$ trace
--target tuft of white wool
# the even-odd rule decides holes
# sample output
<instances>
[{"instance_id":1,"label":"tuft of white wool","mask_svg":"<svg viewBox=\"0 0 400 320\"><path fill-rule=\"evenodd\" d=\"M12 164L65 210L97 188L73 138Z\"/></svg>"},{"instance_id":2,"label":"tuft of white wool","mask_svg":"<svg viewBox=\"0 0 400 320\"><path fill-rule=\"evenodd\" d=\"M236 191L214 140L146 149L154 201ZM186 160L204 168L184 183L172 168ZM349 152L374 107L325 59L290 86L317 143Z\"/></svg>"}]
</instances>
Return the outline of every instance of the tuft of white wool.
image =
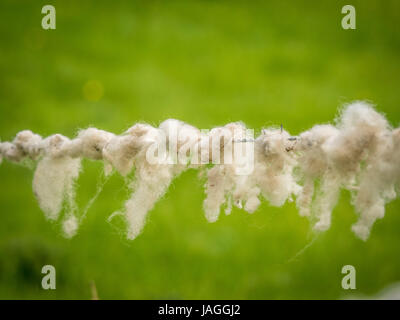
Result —
<instances>
[{"instance_id":1,"label":"tuft of white wool","mask_svg":"<svg viewBox=\"0 0 400 320\"><path fill-rule=\"evenodd\" d=\"M77 138L72 141L64 146L64 152L71 156L73 158L79 157L83 157L94 160L101 160L103 157L103 149L110 141L115 135L111 133L101 130L94 128L88 128L79 132Z\"/></svg>"},{"instance_id":2,"label":"tuft of white wool","mask_svg":"<svg viewBox=\"0 0 400 320\"><path fill-rule=\"evenodd\" d=\"M19 162L23 155L22 153L13 143L9 142L4 142L0 144L1 157L13 162Z\"/></svg>"},{"instance_id":3,"label":"tuft of white wool","mask_svg":"<svg viewBox=\"0 0 400 320\"><path fill-rule=\"evenodd\" d=\"M67 238L71 238L77 233L78 225L78 220L76 216L72 215L70 215L63 223L63 230L64 234Z\"/></svg>"},{"instance_id":4,"label":"tuft of white wool","mask_svg":"<svg viewBox=\"0 0 400 320\"><path fill-rule=\"evenodd\" d=\"M219 161L222 162L207 170L206 197L203 206L207 220L210 222L214 222L218 220L221 206L226 205L226 214L230 213L232 205L242 209L245 202L245 210L250 213L254 212L260 203L258 196L260 192L259 188L252 183L253 179L253 175L242 175L238 173L242 166L234 156L235 149L243 148L243 143L255 143L251 141L252 137L247 134L244 124L238 122L225 125L227 126L215 128L210 131L208 137L210 142L205 146L208 151L203 155L208 156L208 160L214 163Z\"/></svg>"},{"instance_id":5,"label":"tuft of white wool","mask_svg":"<svg viewBox=\"0 0 400 320\"><path fill-rule=\"evenodd\" d=\"M133 192L130 198L125 202L126 217L128 225L127 235L128 239L135 239L143 229L148 211L152 209L157 200L165 193L172 179L171 170L167 164L149 164L146 160L147 145L143 145L139 151L135 156L134 160L135 170L135 179L130 186ZM150 144L150 138L153 130L149 130L142 138ZM150 137L145 136L150 135Z\"/></svg>"},{"instance_id":6,"label":"tuft of white wool","mask_svg":"<svg viewBox=\"0 0 400 320\"><path fill-rule=\"evenodd\" d=\"M41 208L49 219L58 220L61 210L65 211L62 227L66 238L76 234L79 224L78 209L75 204L75 183L81 168L81 159L86 158L104 162L107 175L113 168L125 177L134 169L134 178L129 184L131 194L125 203L123 213L127 222L127 237L132 240L140 234L146 222L148 213L168 189L174 178L189 168L200 169L206 173L204 209L206 219L210 222L217 221L222 207L228 215L233 205L250 213L256 211L263 198L278 207L295 198L300 215L307 217L313 222L315 231L324 231L330 228L332 214L342 189L350 191L352 195L352 202L359 217L351 229L361 239L366 240L375 221L384 216L386 203L396 198L400 180L400 129L392 129L384 116L376 111L373 106L363 102L356 102L344 107L334 124L317 125L295 137L283 129L265 128L255 140L242 122L234 122L205 132L179 120L169 119L161 123L158 128L142 123L136 124L122 134L118 135L94 128L83 129L73 140L58 134L44 138L28 130L20 131L12 142L0 142L0 163L3 159L20 164L27 159L38 162L33 179L33 189ZM246 150L247 145L254 149L253 159L246 155L244 159L253 163L253 170L246 174L238 174L245 164L231 155ZM158 160L149 162L149 155Z\"/></svg>"},{"instance_id":7,"label":"tuft of white wool","mask_svg":"<svg viewBox=\"0 0 400 320\"><path fill-rule=\"evenodd\" d=\"M371 106L361 102L357 102L344 109L339 120L337 126L340 132L333 138L327 140L323 148L336 172L342 176L353 175L359 171L359 166L361 161L371 156L375 152L380 140L380 136L389 130L389 126L385 118L374 110Z\"/></svg>"},{"instance_id":8,"label":"tuft of white wool","mask_svg":"<svg viewBox=\"0 0 400 320\"><path fill-rule=\"evenodd\" d=\"M104 159L112 165L120 174L125 176L132 170L134 158L141 148L147 142L149 132L154 132L154 128L145 124L136 124L125 132L122 136L114 136L105 146L102 151Z\"/></svg>"},{"instance_id":9,"label":"tuft of white wool","mask_svg":"<svg viewBox=\"0 0 400 320\"><path fill-rule=\"evenodd\" d=\"M157 201L162 197L167 190L174 177L187 169L188 158L183 164L172 165L179 155L179 150L187 140L187 136L192 134L198 134L198 130L177 120L170 119L162 123L158 129L147 126L133 127L128 132L136 134L136 142L138 142L140 147L136 149L136 152L131 154L131 159L132 163L135 167L135 180L131 183L130 187L133 191L132 196L125 202L125 214L128 224L127 239L134 239L139 235L143 228L146 220L147 214L154 206ZM165 158L160 155L160 161L156 163L150 163L147 159L149 148L162 142L163 135L167 140L168 150L165 150Z\"/></svg>"},{"instance_id":10,"label":"tuft of white wool","mask_svg":"<svg viewBox=\"0 0 400 320\"><path fill-rule=\"evenodd\" d=\"M336 180L336 190L329 189L331 193L335 193L332 197L338 198L340 185L357 190L354 192L355 198L354 200L356 209L360 214L360 218L353 230L361 239L366 240L369 234L371 228L375 220L383 217L385 200L383 195L388 184L384 182L381 184L373 177L377 174L371 174L373 169L380 170L377 166L384 163L383 154L390 149L390 133L391 129L385 117L374 110L372 106L362 102L358 102L344 108L337 125L339 133L334 139L328 140L324 147L332 168L333 168L331 181ZM338 200L333 200L332 207ZM361 169L362 161L365 168ZM383 174L378 174L380 178Z\"/></svg>"},{"instance_id":11,"label":"tuft of white wool","mask_svg":"<svg viewBox=\"0 0 400 320\"><path fill-rule=\"evenodd\" d=\"M329 228L331 219L331 212L337 200L338 194L339 182L335 179L331 180L332 174L329 165L327 155L324 148L326 142L334 138L338 133L338 129L330 125L317 125L310 130L301 134L295 148L298 153L298 166L302 180L303 178L303 186L297 198L297 205L300 215L313 218L318 221L314 224L314 229L318 231L323 231ZM316 189L315 185L318 180L320 181L320 187Z\"/></svg>"},{"instance_id":12,"label":"tuft of white wool","mask_svg":"<svg viewBox=\"0 0 400 320\"><path fill-rule=\"evenodd\" d=\"M396 198L396 189L399 179L400 136L398 128L392 132L388 130L382 130L376 138L378 142L374 149L370 154L366 162L365 167L359 178L359 183L357 191L353 195L353 202L356 210L360 215L359 220L353 225L352 229L359 238L366 240L369 236L370 230L377 219L383 218L385 211L385 204Z\"/></svg>"},{"instance_id":13,"label":"tuft of white wool","mask_svg":"<svg viewBox=\"0 0 400 320\"><path fill-rule=\"evenodd\" d=\"M33 181L33 189L39 203L40 208L43 210L49 220L56 220L62 208L63 202L67 201L69 206L73 206L74 183L79 174L80 168L80 159L73 159L67 156L58 158L46 157L40 160L35 171Z\"/></svg>"},{"instance_id":14,"label":"tuft of white wool","mask_svg":"<svg viewBox=\"0 0 400 320\"><path fill-rule=\"evenodd\" d=\"M296 182L293 176L293 171L295 164L295 154L290 151L294 144L289 140L290 136L286 131L273 129L264 129L257 140L256 159L256 169L253 173L264 197L274 206L282 206L286 200L290 198L292 194L297 195L301 189Z\"/></svg>"},{"instance_id":15,"label":"tuft of white wool","mask_svg":"<svg viewBox=\"0 0 400 320\"><path fill-rule=\"evenodd\" d=\"M36 159L39 157L42 148L41 147L42 137L39 135L33 133L33 132L29 130L26 130L19 132L16 136L13 142L13 143L20 152L22 156L29 154L31 158Z\"/></svg>"}]
</instances>

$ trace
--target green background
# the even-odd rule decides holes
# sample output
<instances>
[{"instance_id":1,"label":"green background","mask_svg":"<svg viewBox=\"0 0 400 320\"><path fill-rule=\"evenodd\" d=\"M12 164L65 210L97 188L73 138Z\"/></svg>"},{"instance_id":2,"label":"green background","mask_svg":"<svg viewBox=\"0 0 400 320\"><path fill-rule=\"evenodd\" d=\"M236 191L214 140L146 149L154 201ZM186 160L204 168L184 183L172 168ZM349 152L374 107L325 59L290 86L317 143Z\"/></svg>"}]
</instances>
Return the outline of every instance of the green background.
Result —
<instances>
[{"instance_id":1,"label":"green background","mask_svg":"<svg viewBox=\"0 0 400 320\"><path fill-rule=\"evenodd\" d=\"M177 118L203 129L239 120L258 131L263 127L281 124L294 135L316 124L332 121L343 103L359 99L372 101L396 127L400 119L399 101L400 51L400 1L351 1L357 11L357 30L341 29L341 9L348 1L25 1L1 0L0 5L0 136L3 141L12 139L18 131L28 128L44 136L58 132L73 138L79 128L93 126L120 134L139 120L155 125L168 118ZM276 209L265 203L252 215L236 209L228 216L222 215L217 223L208 224L202 211L203 182L192 169L180 175L150 214L142 235L132 242L123 239L123 223L117 220L107 223L107 216L122 207L129 194L122 177L114 173L89 212L76 237L70 240L62 237L60 224L46 221L34 197L31 185L33 171L4 161L0 168L0 298L91 299L90 282L95 281L100 299L280 299L285 298L313 299L342 298L349 293L341 288L341 266L351 264L357 269L357 290L351 294L373 294L400 278L400 201L388 204L385 218L377 222L368 241L364 243L352 234L351 226L357 219L348 192L342 192L340 201L333 212L332 228L315 239L307 219L299 217L293 202ZM103 166L99 162L85 161L77 192L78 202L82 209L95 192ZM41 290L41 267L46 264L55 265L57 272L57 290ZM57 30L43 30L41 9L44 4L53 4L57 11ZM94 81L102 89L95 99L83 89L88 81Z\"/></svg>"}]
</instances>

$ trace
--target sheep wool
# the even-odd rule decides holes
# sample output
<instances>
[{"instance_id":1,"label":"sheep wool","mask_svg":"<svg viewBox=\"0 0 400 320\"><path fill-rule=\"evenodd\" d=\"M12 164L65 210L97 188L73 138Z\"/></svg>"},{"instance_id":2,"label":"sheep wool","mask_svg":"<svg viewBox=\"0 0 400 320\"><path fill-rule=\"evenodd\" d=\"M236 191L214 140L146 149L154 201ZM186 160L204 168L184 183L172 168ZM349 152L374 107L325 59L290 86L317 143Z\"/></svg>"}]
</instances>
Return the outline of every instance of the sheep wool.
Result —
<instances>
[{"instance_id":1,"label":"sheep wool","mask_svg":"<svg viewBox=\"0 0 400 320\"><path fill-rule=\"evenodd\" d=\"M79 211L75 202L75 186L81 170L81 160L85 158L103 162L106 176L114 170L126 177L134 168L134 178L127 184L131 193L121 212L127 223L126 235L128 239L135 239L145 226L147 215L168 189L176 176L191 168L201 170L206 178L203 208L208 222L217 222L222 207L228 215L234 205L250 213L256 211L264 198L272 205L280 207L287 201L295 201L300 215L309 218L315 232L322 232L330 228L332 213L342 189L349 191L358 219L351 229L361 240L367 240L375 221L384 217L385 204L397 198L400 179L400 128L393 129L384 116L376 111L372 105L364 102L357 102L344 106L333 124L316 125L294 137L282 128L264 128L256 139L252 131L239 121L209 130L200 130L179 120L169 119L161 123L158 128L139 122L120 135L93 128L81 130L73 140L58 134L44 138L28 130L20 131L11 142L0 142L0 163L5 160L15 163L23 163L27 160L37 163L33 178L33 190L41 208L49 220L58 220L63 211L62 229L65 236L69 238L75 235L87 210L79 218Z\"/></svg>"}]
</instances>

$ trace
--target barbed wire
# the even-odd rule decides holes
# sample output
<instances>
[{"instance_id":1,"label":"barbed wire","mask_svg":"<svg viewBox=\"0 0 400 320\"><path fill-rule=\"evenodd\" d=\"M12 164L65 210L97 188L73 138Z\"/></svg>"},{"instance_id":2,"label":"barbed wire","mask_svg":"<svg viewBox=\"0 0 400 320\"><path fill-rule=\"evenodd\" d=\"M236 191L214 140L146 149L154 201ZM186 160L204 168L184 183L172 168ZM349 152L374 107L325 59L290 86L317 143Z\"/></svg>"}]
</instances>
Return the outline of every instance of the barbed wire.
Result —
<instances>
[{"instance_id":1,"label":"barbed wire","mask_svg":"<svg viewBox=\"0 0 400 320\"><path fill-rule=\"evenodd\" d=\"M45 138L28 130L20 131L11 142L0 142L0 158L16 163L23 163L28 159L37 163L33 179L34 192L47 218L53 220L59 219L60 211L65 210L63 232L70 237L76 233L80 220L75 202L75 185L81 169L81 158L103 161L106 177L114 170L125 176L135 168L135 176L128 186L133 192L122 210L128 224L127 237L133 240L142 230L148 213L163 195L174 178L191 167L206 171L204 210L209 222L217 221L222 207L228 215L233 205L253 213L264 198L276 207L295 199L300 215L308 217L314 222L313 230L324 231L330 227L332 211L339 197L340 188L352 191L352 202L360 218L352 228L357 236L366 241L376 219L384 217L386 203L396 198L400 177L400 129L392 129L385 117L363 101L344 106L335 124L316 125L312 128L293 137L283 127L263 129L258 137L253 137L243 123L238 122L215 128L206 133L186 123L172 119L166 120L157 128L141 123L135 125L120 135L93 128L81 130L73 140L58 133ZM247 150L240 158L228 157L247 145ZM245 174L239 172L247 165L251 167ZM217 162L213 157L222 155ZM148 158L153 153L153 159Z\"/></svg>"}]
</instances>

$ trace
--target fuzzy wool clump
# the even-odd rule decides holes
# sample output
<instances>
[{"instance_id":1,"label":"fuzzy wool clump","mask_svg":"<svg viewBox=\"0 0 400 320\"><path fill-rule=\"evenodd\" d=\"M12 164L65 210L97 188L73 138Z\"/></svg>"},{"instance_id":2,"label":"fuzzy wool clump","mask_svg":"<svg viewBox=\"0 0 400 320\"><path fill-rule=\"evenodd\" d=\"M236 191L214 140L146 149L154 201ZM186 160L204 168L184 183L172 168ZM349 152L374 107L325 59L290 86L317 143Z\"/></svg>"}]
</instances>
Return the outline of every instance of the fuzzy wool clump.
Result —
<instances>
[{"instance_id":1,"label":"fuzzy wool clump","mask_svg":"<svg viewBox=\"0 0 400 320\"><path fill-rule=\"evenodd\" d=\"M312 210L317 221L314 226L315 231L323 231L330 228L332 210L337 202L341 188L351 191L353 195L353 203L360 216L359 221L351 228L357 236L363 240L367 240L371 228L376 219L384 217L384 204L396 197L395 189L398 179L386 179L381 167L388 168L386 164L388 157L392 161L396 160L389 156L394 153L391 129L384 116L375 111L372 106L362 102L357 102L344 108L335 126L326 125L316 126L310 130L300 135L299 143L296 148L300 155L298 161L303 177L304 182L301 194L297 199L297 204L302 215L310 216ZM398 164L393 163L389 170L394 172ZM314 190L317 179L319 182L318 190Z\"/></svg>"},{"instance_id":2,"label":"fuzzy wool clump","mask_svg":"<svg viewBox=\"0 0 400 320\"><path fill-rule=\"evenodd\" d=\"M247 196L246 192L251 192L247 190L240 192L240 176L235 173L238 165L231 155L234 152L233 147L241 147L232 141L246 139L245 126L241 123L233 123L225 126L212 129L209 134L209 161L213 162L221 162L221 165L216 165L207 171L206 198L203 205L206 217L209 222L215 222L219 216L221 206L226 204L226 214L229 214L232 206L232 203L238 207L242 207L242 201L247 201Z\"/></svg>"},{"instance_id":3,"label":"fuzzy wool clump","mask_svg":"<svg viewBox=\"0 0 400 320\"><path fill-rule=\"evenodd\" d=\"M57 220L64 210L62 227L65 237L71 237L76 234L82 217L75 203L75 185L81 171L81 160L85 158L97 161L103 161L106 175L111 173L113 169L125 177L134 170L134 176L128 186L131 192L122 211L127 223L127 239L134 239L142 232L149 212L168 189L176 176L191 168L198 169L206 175L204 209L206 219L210 222L217 222L222 207L228 215L234 205L250 213L255 212L264 198L277 208L295 199L300 215L310 219L316 232L321 232L330 228L332 213L342 190L349 190L359 220L351 228L361 240L367 240L375 220L385 217L385 204L397 198L400 179L400 128L393 129L384 116L376 111L374 107L362 101L344 106L334 124L317 125L297 136L293 136L283 129L265 128L256 139L243 123L236 122L204 131L178 120L168 119L156 127L142 123L136 124L119 136L93 127L81 130L73 140L58 134L44 138L28 130L20 131L12 142L0 142L0 164L3 159L16 163L22 163L27 159L37 163L33 179L33 189L41 208L49 220Z\"/></svg>"},{"instance_id":4,"label":"fuzzy wool clump","mask_svg":"<svg viewBox=\"0 0 400 320\"><path fill-rule=\"evenodd\" d=\"M66 238L71 238L76 234L78 227L78 220L76 216L74 215L70 215L63 223L63 231Z\"/></svg>"},{"instance_id":5,"label":"fuzzy wool clump","mask_svg":"<svg viewBox=\"0 0 400 320\"><path fill-rule=\"evenodd\" d=\"M67 202L68 207L74 207L74 184L79 174L80 168L80 160L67 157L57 158L45 157L38 163L33 180L33 189L39 203L40 208L44 211L48 219L53 220L57 219L62 208L64 201Z\"/></svg>"}]
</instances>

